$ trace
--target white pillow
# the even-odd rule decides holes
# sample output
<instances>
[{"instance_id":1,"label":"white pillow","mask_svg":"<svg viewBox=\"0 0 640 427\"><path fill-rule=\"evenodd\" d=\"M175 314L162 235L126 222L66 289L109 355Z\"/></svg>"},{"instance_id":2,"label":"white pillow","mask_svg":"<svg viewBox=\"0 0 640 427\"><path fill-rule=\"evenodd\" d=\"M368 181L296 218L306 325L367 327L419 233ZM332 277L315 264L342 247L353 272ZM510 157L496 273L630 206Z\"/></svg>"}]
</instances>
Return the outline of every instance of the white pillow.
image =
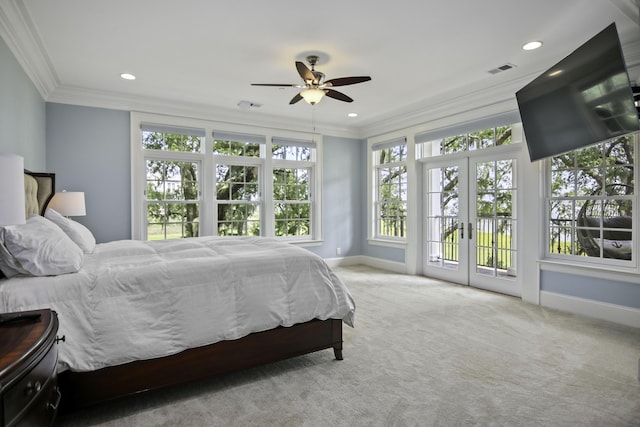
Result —
<instances>
[{"instance_id":1,"label":"white pillow","mask_svg":"<svg viewBox=\"0 0 640 427\"><path fill-rule=\"evenodd\" d=\"M76 272L80 270L83 261L84 253L57 225L43 217L34 214L25 224L8 226L0 229L0 256L2 260L0 267L8 278L18 273L35 276L57 275Z\"/></svg>"},{"instance_id":2,"label":"white pillow","mask_svg":"<svg viewBox=\"0 0 640 427\"><path fill-rule=\"evenodd\" d=\"M60 227L85 253L91 253L95 250L96 240L90 230L83 225L77 222L63 216L58 212L48 207L45 213L45 217Z\"/></svg>"}]
</instances>

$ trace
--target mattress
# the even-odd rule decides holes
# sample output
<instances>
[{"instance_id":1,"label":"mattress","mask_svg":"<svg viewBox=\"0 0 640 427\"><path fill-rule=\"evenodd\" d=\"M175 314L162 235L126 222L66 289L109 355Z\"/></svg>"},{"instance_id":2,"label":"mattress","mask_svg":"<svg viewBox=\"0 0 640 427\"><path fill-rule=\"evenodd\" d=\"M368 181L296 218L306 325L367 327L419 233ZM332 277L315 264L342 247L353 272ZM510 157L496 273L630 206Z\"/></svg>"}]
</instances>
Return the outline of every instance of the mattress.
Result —
<instances>
[{"instance_id":1,"label":"mattress","mask_svg":"<svg viewBox=\"0 0 640 427\"><path fill-rule=\"evenodd\" d=\"M304 249L272 239L256 237L201 237L187 239L156 241L140 241L128 240L97 244L93 253L85 255L82 268L76 273L45 277L18 276L0 281L0 312L7 312L51 308L57 312L60 320L59 336L65 336L65 341L59 344L59 370L90 371L134 361L161 357L177 353L185 349L243 337L251 333L304 322L314 319L342 319L349 327L354 325L355 303L347 288L320 257Z\"/></svg>"}]
</instances>

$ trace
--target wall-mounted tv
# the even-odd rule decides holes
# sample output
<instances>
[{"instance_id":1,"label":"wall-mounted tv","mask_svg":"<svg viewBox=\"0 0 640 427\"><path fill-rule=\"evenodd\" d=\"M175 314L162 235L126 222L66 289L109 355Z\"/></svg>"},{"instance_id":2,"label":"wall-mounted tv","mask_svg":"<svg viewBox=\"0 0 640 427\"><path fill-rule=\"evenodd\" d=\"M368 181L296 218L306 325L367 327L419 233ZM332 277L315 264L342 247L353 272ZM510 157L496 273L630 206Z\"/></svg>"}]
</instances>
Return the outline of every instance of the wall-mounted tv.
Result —
<instances>
[{"instance_id":1,"label":"wall-mounted tv","mask_svg":"<svg viewBox=\"0 0 640 427\"><path fill-rule=\"evenodd\" d=\"M640 130L640 122L633 98L632 91L615 23L612 23L565 58L517 92L516 96L531 161L553 156L622 135Z\"/></svg>"}]
</instances>

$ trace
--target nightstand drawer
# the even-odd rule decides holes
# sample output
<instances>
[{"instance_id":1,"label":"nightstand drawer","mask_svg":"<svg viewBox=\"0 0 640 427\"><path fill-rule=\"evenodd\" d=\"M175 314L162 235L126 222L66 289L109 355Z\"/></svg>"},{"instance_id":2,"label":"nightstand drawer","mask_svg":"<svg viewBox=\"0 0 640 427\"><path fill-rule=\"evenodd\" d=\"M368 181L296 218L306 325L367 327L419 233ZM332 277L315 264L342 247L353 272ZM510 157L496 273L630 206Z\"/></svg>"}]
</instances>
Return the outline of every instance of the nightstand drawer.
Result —
<instances>
[{"instance_id":1,"label":"nightstand drawer","mask_svg":"<svg viewBox=\"0 0 640 427\"><path fill-rule=\"evenodd\" d=\"M20 413L24 411L33 411L30 407L33 403L41 402L43 407L35 410L36 412L45 411L47 402L43 403L42 395L47 394L50 398L55 385L57 358L57 353L54 345L48 351L45 357L17 383L7 390L4 396L4 422L7 426L14 419L20 418Z\"/></svg>"}]
</instances>

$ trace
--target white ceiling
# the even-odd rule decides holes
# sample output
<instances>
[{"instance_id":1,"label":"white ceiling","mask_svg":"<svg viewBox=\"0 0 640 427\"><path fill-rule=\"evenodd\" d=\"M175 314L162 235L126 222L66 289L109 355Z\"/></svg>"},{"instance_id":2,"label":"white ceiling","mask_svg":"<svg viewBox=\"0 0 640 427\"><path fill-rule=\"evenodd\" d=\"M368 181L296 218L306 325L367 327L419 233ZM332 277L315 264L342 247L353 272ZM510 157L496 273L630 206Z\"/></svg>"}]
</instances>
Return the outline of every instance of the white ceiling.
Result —
<instances>
[{"instance_id":1,"label":"white ceiling","mask_svg":"<svg viewBox=\"0 0 640 427\"><path fill-rule=\"evenodd\" d=\"M47 101L198 116L213 119L310 130L310 126L323 133L364 137L494 103L514 103L514 92L615 20L629 68L636 73L640 63L640 30L636 0L407 0L376 2L369 0L327 0L311 3L287 0L133 0L0 0L0 34ZM315 67L329 78L370 74L371 82L337 88L356 100L350 104L325 97L315 108L303 102L288 105L297 88L250 87L250 83L300 83L293 61L302 59L310 52L320 53L321 63ZM521 49L522 43L541 39L543 47L529 53ZM493 76L489 71L509 62L516 67ZM237 105L242 99L262 106L241 111ZM119 76L123 71L137 75L136 81L123 81ZM348 112L358 112L358 118L347 118Z\"/></svg>"}]
</instances>

